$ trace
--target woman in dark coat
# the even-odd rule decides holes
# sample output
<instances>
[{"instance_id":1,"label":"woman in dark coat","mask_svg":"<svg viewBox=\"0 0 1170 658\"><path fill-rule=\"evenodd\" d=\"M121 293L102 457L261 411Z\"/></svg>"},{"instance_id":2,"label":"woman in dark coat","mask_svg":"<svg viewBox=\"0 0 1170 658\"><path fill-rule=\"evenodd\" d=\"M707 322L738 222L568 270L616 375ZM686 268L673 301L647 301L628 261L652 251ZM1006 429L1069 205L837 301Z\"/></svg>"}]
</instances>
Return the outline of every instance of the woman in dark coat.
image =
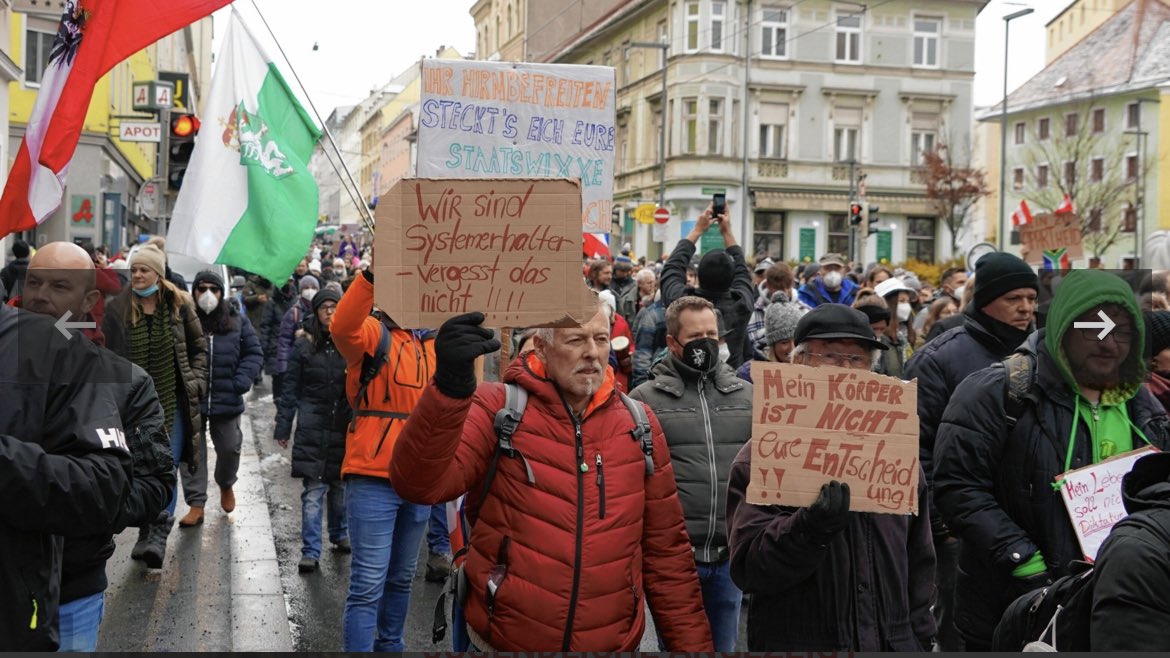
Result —
<instances>
[{"instance_id":1,"label":"woman in dark coat","mask_svg":"<svg viewBox=\"0 0 1170 658\"><path fill-rule=\"evenodd\" d=\"M287 447L295 416L297 427L292 454L292 476L303 478L302 505L302 557L297 569L302 573L315 571L321 550L322 499L327 498L329 537L336 550L349 551L344 500L344 485L339 474L345 453L346 426L350 417L350 408L345 396L346 362L334 345L328 329L341 294L328 288L318 291L312 301L312 315L307 318L289 357L278 406L274 437L283 448Z\"/></svg>"}]
</instances>

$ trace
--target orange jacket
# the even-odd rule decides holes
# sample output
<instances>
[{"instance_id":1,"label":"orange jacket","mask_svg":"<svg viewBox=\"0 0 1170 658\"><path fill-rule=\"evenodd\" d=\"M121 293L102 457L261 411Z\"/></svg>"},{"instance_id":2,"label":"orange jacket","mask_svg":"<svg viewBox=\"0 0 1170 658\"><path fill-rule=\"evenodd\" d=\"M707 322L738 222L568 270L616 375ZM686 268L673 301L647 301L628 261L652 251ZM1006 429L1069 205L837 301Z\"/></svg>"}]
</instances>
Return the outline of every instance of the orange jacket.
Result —
<instances>
[{"instance_id":1,"label":"orange jacket","mask_svg":"<svg viewBox=\"0 0 1170 658\"><path fill-rule=\"evenodd\" d=\"M381 338L381 321L370 315L373 303L373 285L362 276L357 276L338 304L330 326L333 342L347 363L346 395L355 412L355 421L347 434L345 457L342 466L342 477L353 474L386 479L394 446L405 423L405 417L412 412L434 371L435 358L433 337L421 341L412 331L394 328L391 332L388 360L367 388L365 401L357 400L360 376L365 356L374 354ZM363 416L359 414L360 409L394 413L400 417Z\"/></svg>"},{"instance_id":2,"label":"orange jacket","mask_svg":"<svg viewBox=\"0 0 1170 658\"><path fill-rule=\"evenodd\" d=\"M527 408L512 440L531 466L535 483L530 483L522 459L503 456L485 501L478 500L497 441L492 419L505 402L502 384L481 384L472 398L450 399L433 386L428 387L399 440L389 471L399 495L425 505L452 499L467 491L468 520L474 523L465 566L469 588L465 609L468 625L496 651L636 651L645 626L643 594L652 608L659 633L672 651L714 651L667 445L657 420L647 408L653 432L654 473L647 478L641 443L633 439L634 418L615 393L611 371L577 427L555 385L544 376L543 364L531 352L513 361L503 377L529 391ZM496 590L493 610L488 611L486 592L489 575L501 561L508 567Z\"/></svg>"}]
</instances>

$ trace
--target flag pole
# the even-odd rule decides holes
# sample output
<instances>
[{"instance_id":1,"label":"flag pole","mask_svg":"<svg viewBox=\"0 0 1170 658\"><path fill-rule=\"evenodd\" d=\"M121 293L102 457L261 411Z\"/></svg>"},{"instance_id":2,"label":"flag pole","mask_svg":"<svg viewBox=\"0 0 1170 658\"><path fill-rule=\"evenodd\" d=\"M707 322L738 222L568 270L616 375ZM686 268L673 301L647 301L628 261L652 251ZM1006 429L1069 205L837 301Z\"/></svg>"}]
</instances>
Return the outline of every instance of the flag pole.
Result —
<instances>
[{"instance_id":1,"label":"flag pole","mask_svg":"<svg viewBox=\"0 0 1170 658\"><path fill-rule=\"evenodd\" d=\"M334 149L343 170L352 188L347 188L347 193L358 208L363 222L370 233L374 234L374 219L366 205L359 202L360 196L360 190L345 162L344 157L328 127L321 115L283 48L255 0L251 0L251 3L274 42L293 76L321 125L323 132ZM353 191L358 192L358 199L354 198Z\"/></svg>"}]
</instances>

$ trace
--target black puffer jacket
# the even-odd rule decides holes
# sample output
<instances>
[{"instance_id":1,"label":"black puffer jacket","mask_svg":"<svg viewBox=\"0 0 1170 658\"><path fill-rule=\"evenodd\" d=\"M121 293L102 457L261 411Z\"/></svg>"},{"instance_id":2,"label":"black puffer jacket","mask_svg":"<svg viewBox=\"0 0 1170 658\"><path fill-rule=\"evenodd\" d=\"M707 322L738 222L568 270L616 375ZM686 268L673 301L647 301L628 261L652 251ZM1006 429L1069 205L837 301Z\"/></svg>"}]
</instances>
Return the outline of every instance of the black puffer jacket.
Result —
<instances>
[{"instance_id":1,"label":"black puffer jacket","mask_svg":"<svg viewBox=\"0 0 1170 658\"><path fill-rule=\"evenodd\" d=\"M222 300L221 305L226 304L230 314L228 330L218 329L210 333L205 333L208 348L210 379L208 392L200 402L201 413L205 416L235 416L245 412L244 396L251 388L263 366L264 354L259 340L247 316L238 312L233 304ZM207 317L199 310L201 320Z\"/></svg>"},{"instance_id":2,"label":"black puffer jacket","mask_svg":"<svg viewBox=\"0 0 1170 658\"><path fill-rule=\"evenodd\" d=\"M1028 584L1012 576L1012 571L1039 550L1053 579L1067 574L1071 560L1084 559L1059 493L1052 486L1058 475L1064 471L1075 407L1073 394L1043 342L1045 331L1037 331L1018 351L1035 356L1035 376L1025 410L1009 434L1005 406L1007 370L1000 363L971 375L956 390L940 424L935 453L935 495L940 512L952 530L963 539L957 578L956 623L965 636L989 644L1005 607L1029 589ZM1160 450L1170 445L1170 422L1158 401L1143 387L1125 404L1131 421ZM1092 439L1084 423L1079 423L1070 468L1079 468L1092 463Z\"/></svg>"},{"instance_id":3,"label":"black puffer jacket","mask_svg":"<svg viewBox=\"0 0 1170 658\"><path fill-rule=\"evenodd\" d=\"M283 383L283 390L278 402L278 411L273 438L286 440L290 436L295 416L297 428L292 451L292 476L331 481L340 480L340 470L345 454L346 427L350 418L350 408L345 396L346 362L336 349L328 333L324 334L324 345L317 349L313 346L315 335L311 333L298 339L289 360ZM305 326L306 331L317 332L316 319L310 319Z\"/></svg>"},{"instance_id":4,"label":"black puffer jacket","mask_svg":"<svg viewBox=\"0 0 1170 658\"><path fill-rule=\"evenodd\" d=\"M678 298L689 295L699 296L710 301L721 314L726 332L726 340L730 353L727 363L734 369L746 360L750 359L754 348L747 339L747 327L754 309L757 291L751 280L751 276L744 259L743 249L737 245L725 249L734 262L734 273L730 290L723 292L713 292L686 286L686 272L697 248L696 244L684 238L676 246L663 268L660 284L662 305L667 308Z\"/></svg>"},{"instance_id":5,"label":"black puffer jacket","mask_svg":"<svg viewBox=\"0 0 1170 658\"><path fill-rule=\"evenodd\" d=\"M727 487L731 464L741 447L751 439L752 384L738 378L734 369L721 362L713 373L701 374L670 355L652 369L652 379L632 391L629 397L645 402L661 423L670 451L679 497L682 503L688 534L695 551L695 561L702 563L718 563L728 558L725 516Z\"/></svg>"},{"instance_id":6,"label":"black puffer jacket","mask_svg":"<svg viewBox=\"0 0 1170 658\"><path fill-rule=\"evenodd\" d=\"M1124 504L1129 516L1116 524L1098 554L1090 629L1090 650L1126 652L1147 651L1170 652L1170 569L1170 453L1161 453L1140 459L1123 481Z\"/></svg>"}]
</instances>

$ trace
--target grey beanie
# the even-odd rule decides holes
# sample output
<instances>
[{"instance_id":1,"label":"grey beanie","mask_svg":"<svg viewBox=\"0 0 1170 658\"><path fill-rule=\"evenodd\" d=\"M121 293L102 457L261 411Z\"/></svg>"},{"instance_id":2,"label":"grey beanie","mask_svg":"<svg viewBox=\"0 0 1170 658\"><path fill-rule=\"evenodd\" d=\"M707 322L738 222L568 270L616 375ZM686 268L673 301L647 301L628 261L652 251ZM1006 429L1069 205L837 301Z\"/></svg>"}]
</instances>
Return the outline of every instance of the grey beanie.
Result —
<instances>
[{"instance_id":1,"label":"grey beanie","mask_svg":"<svg viewBox=\"0 0 1170 658\"><path fill-rule=\"evenodd\" d=\"M804 313L800 305L795 303L781 303L773 302L767 306L764 319L765 327L765 340L768 346L781 341L793 339L798 321Z\"/></svg>"}]
</instances>

